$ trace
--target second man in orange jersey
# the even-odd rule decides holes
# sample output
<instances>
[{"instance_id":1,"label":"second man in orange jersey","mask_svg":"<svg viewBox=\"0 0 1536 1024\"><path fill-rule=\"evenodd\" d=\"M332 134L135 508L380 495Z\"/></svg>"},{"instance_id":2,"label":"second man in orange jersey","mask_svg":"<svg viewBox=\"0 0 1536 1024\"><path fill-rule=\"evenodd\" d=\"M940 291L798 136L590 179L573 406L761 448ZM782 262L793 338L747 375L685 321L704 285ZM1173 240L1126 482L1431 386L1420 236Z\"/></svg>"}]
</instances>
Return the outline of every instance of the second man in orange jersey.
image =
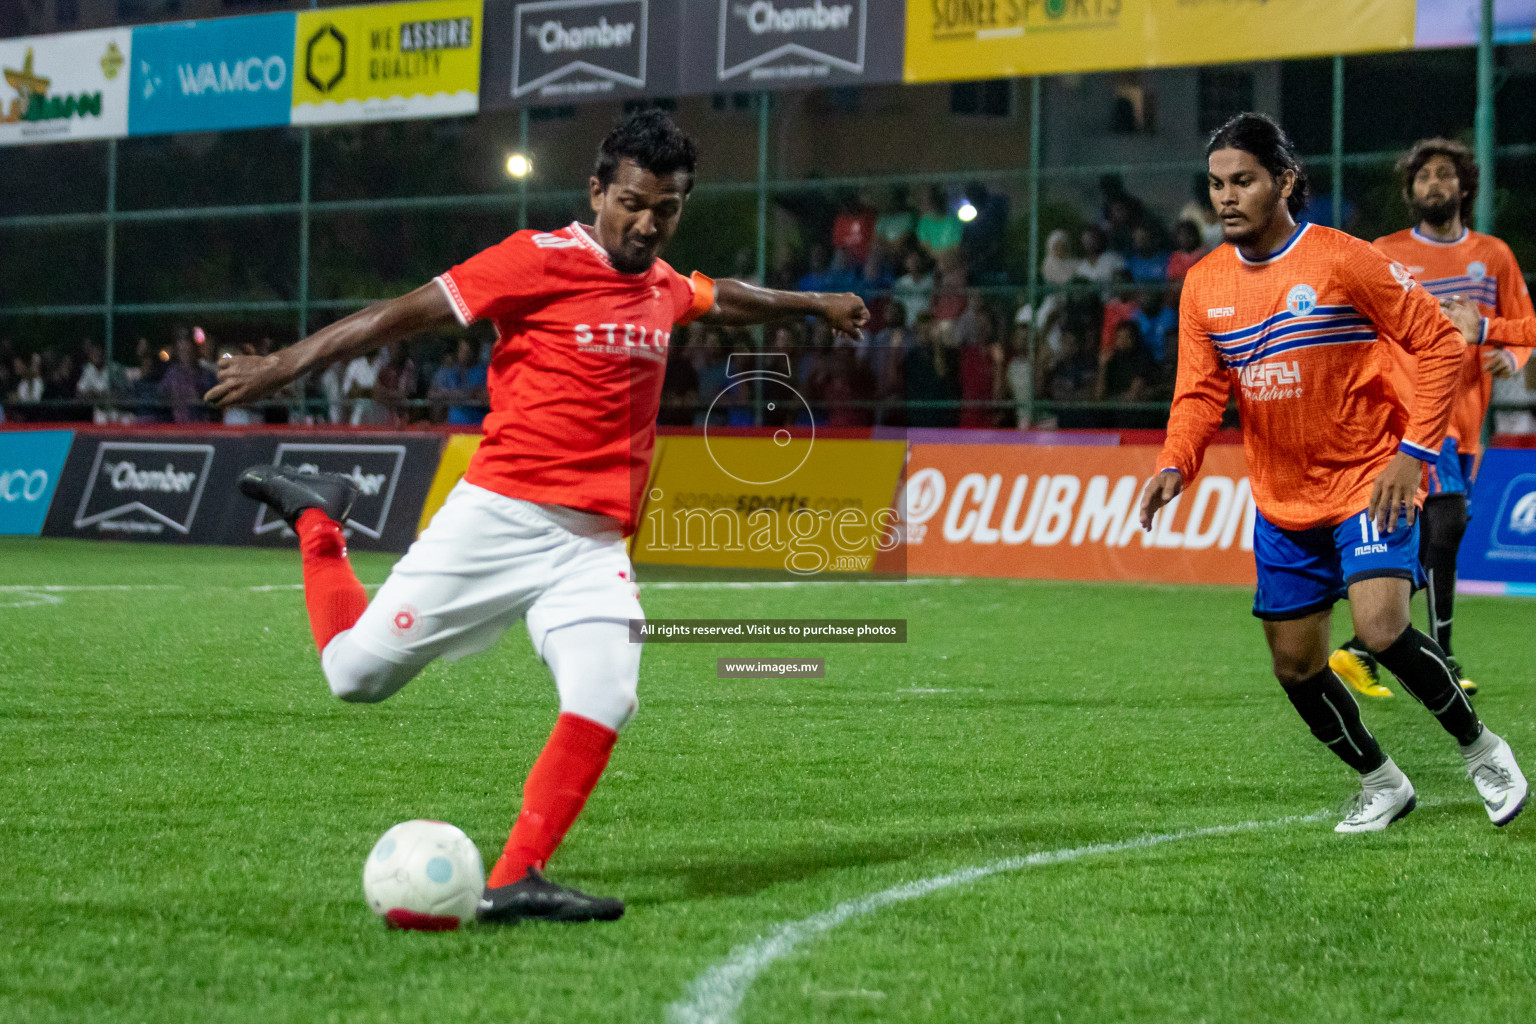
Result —
<instances>
[{"instance_id":1,"label":"second man in orange jersey","mask_svg":"<svg viewBox=\"0 0 1536 1024\"><path fill-rule=\"evenodd\" d=\"M1464 144L1434 137L1419 141L1399 164L1404 198L1418 218L1417 226L1375 240L1376 247L1403 266L1427 292L1445 302L1460 302L1478 311L1469 323L1462 325L1468 342L1453 395L1449 426L1437 460L1426 467L1426 494L1422 516L1421 561L1428 581L1425 588L1431 631L1465 691L1477 692L1452 654L1451 635L1459 548L1468 520L1468 496L1494 377L1509 376L1525 363L1529 348L1503 346L1522 344L1513 332L1485 327L1491 317L1497 324L1533 317L1532 303L1517 260L1504 241L1466 228L1478 189L1478 168ZM1357 636L1332 654L1330 666L1359 692L1371 696L1391 696L1380 682L1377 661ZM1416 359L1405 350L1390 345L1392 379L1401 398L1410 402L1415 391Z\"/></svg>"},{"instance_id":2,"label":"second man in orange jersey","mask_svg":"<svg viewBox=\"0 0 1536 1024\"><path fill-rule=\"evenodd\" d=\"M1361 789L1338 832L1380 831L1414 809L1415 788L1365 726L1350 690L1329 667L1331 608L1341 597L1349 598L1356 635L1458 742L1465 766L1494 824L1503 826L1522 810L1528 787L1508 744L1483 726L1435 640L1411 627L1411 593L1422 581L1416 512L1424 466L1439 459L1464 348L1462 336L1408 271L1362 240L1334 230L1295 222L1308 192L1305 174L1289 139L1276 123L1261 114L1242 114L1216 131L1207 148L1209 190L1227 242L1190 270L1181 300L1178 370L1161 470L1144 489L1140 514L1143 528L1192 481L1235 391L1257 514L1254 543L1258 582L1253 612L1263 623L1276 677L1313 735L1360 775ZM1388 346L1400 347L1416 359L1416 393L1406 402L1389 382Z\"/></svg>"}]
</instances>

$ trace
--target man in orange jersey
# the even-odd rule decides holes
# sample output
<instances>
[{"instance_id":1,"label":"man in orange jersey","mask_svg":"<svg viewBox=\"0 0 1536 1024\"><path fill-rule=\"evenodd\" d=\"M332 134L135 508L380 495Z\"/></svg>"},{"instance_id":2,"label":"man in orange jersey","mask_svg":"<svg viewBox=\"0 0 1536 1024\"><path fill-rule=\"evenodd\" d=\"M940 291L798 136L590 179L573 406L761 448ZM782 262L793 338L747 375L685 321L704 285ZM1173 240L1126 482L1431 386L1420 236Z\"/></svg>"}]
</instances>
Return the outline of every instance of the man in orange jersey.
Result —
<instances>
[{"instance_id":1,"label":"man in orange jersey","mask_svg":"<svg viewBox=\"0 0 1536 1024\"><path fill-rule=\"evenodd\" d=\"M1479 312L1464 328L1468 343L1455 387L1450 423L1437 460L1426 467L1427 494L1422 511L1421 561L1427 577L1426 594L1431 631L1465 691L1477 692L1452 654L1451 636L1459 544L1466 529L1472 471L1492 390L1492 378L1512 375L1525 363L1529 349L1503 347L1509 340L1503 328L1491 334L1484 329L1483 318L1528 318L1536 315L1518 263L1504 241L1466 228L1477 192L1479 170L1469 150L1458 142L1436 138L1419 141L1399 163L1405 200L1418 217L1418 226L1377 239L1374 245L1407 269L1426 291L1445 302L1464 300ZM1359 692L1372 696L1391 696L1380 682L1378 662L1356 636L1331 655L1330 666ZM1401 349L1392 348L1394 385L1405 400L1414 392L1414 359Z\"/></svg>"},{"instance_id":2,"label":"man in orange jersey","mask_svg":"<svg viewBox=\"0 0 1536 1024\"><path fill-rule=\"evenodd\" d=\"M1425 463L1434 463L1445 432L1465 341L1429 294L1378 249L1343 233L1293 220L1306 199L1306 178L1290 141L1274 121L1252 113L1237 116L1216 132L1207 147L1209 190L1227 242L1190 270L1182 296L1177 383L1160 470L1143 489L1140 520L1144 529L1195 477L1235 388L1257 514L1254 541L1258 583L1253 613L1263 621L1275 675L1312 733L1361 776L1361 790L1337 832L1379 831L1414 809L1415 789L1365 726L1350 691L1328 665L1331 607L1348 595L1356 634L1459 743L1464 763L1494 825L1506 825L1523 807L1528 787L1507 743L1483 726L1434 640L1410 626L1411 591L1422 581L1415 505ZM1392 342L1417 358L1417 391L1410 405L1388 383L1383 349Z\"/></svg>"}]
</instances>

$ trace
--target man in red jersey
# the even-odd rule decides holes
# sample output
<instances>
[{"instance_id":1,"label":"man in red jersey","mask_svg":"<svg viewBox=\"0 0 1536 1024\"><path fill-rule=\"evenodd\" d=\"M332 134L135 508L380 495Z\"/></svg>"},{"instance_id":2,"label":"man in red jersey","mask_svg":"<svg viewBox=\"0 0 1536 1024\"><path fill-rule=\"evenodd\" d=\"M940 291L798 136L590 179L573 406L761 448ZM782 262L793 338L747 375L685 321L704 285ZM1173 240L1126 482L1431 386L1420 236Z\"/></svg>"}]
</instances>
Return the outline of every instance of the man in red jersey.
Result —
<instances>
[{"instance_id":1,"label":"man in red jersey","mask_svg":"<svg viewBox=\"0 0 1536 1024\"><path fill-rule=\"evenodd\" d=\"M1457 741L1468 773L1496 827L1511 822L1523 807L1528 787L1507 743L1483 726L1435 641L1411 626L1408 603L1421 578L1415 503L1424 465L1439 457L1464 345L1461 335L1406 270L1366 243L1336 230L1294 222L1306 196L1306 178L1290 141L1277 124L1261 114L1241 114L1217 131L1207 146L1209 190L1228 241L1189 271L1182 295L1177 383L1160 470L1142 492L1143 528L1194 479L1235 389L1257 514L1254 545L1258 582L1253 611L1263 622L1275 676L1313 735L1360 775L1361 789L1337 832L1380 831L1415 808L1416 790L1364 725L1350 690L1328 666L1331 608L1340 598L1349 597L1356 634ZM1388 344L1400 345L1417 359L1417 388L1410 407L1390 385L1382 350Z\"/></svg>"},{"instance_id":2,"label":"man in red jersey","mask_svg":"<svg viewBox=\"0 0 1536 1024\"><path fill-rule=\"evenodd\" d=\"M344 701L376 702L389 697L438 656L453 660L488 648L520 617L555 679L562 713L524 785L522 806L502 854L490 873L479 916L483 922L613 920L624 913L621 900L592 897L544 879L541 872L596 786L622 727L636 711L640 645L630 642L629 621L644 618L623 538L634 530L651 460L669 339L674 326L690 321L739 326L789 316L821 316L836 332L857 338L869 314L853 294L787 293L697 274L685 278L658 258L677 226L695 177L695 144L662 111L646 110L627 117L603 142L589 188L594 221L549 232L520 231L406 295L365 309L270 357L228 357L207 400L219 406L242 405L272 394L310 370L430 329L490 319L498 331L488 381L492 409L484 424L485 439L443 507L370 603L348 564L341 526L356 492L346 479L263 465L241 475L241 490L281 513L300 537L308 612L330 690Z\"/></svg>"},{"instance_id":3,"label":"man in red jersey","mask_svg":"<svg viewBox=\"0 0 1536 1024\"><path fill-rule=\"evenodd\" d=\"M1459 545L1467 527L1469 491L1494 378L1510 376L1526 363L1528 347L1504 347L1509 339L1485 331L1480 318L1516 320L1533 316L1532 303L1520 268L1508 245L1496 238L1466 228L1478 190L1478 168L1466 146L1452 140L1433 138L1419 141L1399 164L1405 199L1418 218L1417 226L1377 239L1374 245L1400 264L1431 294L1445 302L1471 300L1480 314L1470 325L1447 434L1437 460L1426 467L1427 495L1423 504L1421 560L1427 577L1426 594L1431 631L1465 691L1477 692L1452 654L1451 638ZM1391 696L1380 681L1378 662L1356 637L1332 654L1329 665L1359 692L1371 696ZM1406 400L1415 391L1415 358L1393 346L1393 383Z\"/></svg>"}]
</instances>

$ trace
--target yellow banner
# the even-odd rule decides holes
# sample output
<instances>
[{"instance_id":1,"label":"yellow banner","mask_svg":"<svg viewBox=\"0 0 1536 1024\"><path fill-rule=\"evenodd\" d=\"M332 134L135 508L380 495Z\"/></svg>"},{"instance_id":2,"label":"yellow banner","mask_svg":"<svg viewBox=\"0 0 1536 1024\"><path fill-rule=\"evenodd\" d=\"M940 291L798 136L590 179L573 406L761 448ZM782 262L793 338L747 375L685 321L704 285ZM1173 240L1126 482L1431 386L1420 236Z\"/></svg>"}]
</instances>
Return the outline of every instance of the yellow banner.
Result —
<instances>
[{"instance_id":1,"label":"yellow banner","mask_svg":"<svg viewBox=\"0 0 1536 1024\"><path fill-rule=\"evenodd\" d=\"M482 436L478 434L453 434L448 437L419 521L418 534L426 528L453 488L465 474L471 458L482 442Z\"/></svg>"},{"instance_id":2,"label":"yellow banner","mask_svg":"<svg viewBox=\"0 0 1536 1024\"><path fill-rule=\"evenodd\" d=\"M483 0L424 0L420 2L310 10L298 13L294 60L292 121L296 124L317 124L474 114L478 109Z\"/></svg>"},{"instance_id":3,"label":"yellow banner","mask_svg":"<svg viewBox=\"0 0 1536 1024\"><path fill-rule=\"evenodd\" d=\"M1411 48L1414 36L1415 0L913 0L907 4L906 82L945 81L1288 58Z\"/></svg>"},{"instance_id":4,"label":"yellow banner","mask_svg":"<svg viewBox=\"0 0 1536 1024\"><path fill-rule=\"evenodd\" d=\"M871 572L877 556L895 545L893 497L905 459L906 442L795 438L782 431L779 438L741 438L667 437L657 453L646 508L632 548L632 557L638 563L786 570L807 576L827 572Z\"/></svg>"}]
</instances>

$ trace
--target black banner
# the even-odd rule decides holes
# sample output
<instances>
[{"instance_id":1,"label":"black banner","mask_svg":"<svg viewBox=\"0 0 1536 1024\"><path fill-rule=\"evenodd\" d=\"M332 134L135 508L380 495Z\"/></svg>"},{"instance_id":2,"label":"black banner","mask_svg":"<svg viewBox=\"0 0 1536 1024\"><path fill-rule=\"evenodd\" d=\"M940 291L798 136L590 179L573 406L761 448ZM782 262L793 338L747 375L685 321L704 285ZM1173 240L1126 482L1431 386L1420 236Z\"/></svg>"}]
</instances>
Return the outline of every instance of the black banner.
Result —
<instances>
[{"instance_id":1,"label":"black banner","mask_svg":"<svg viewBox=\"0 0 1536 1024\"><path fill-rule=\"evenodd\" d=\"M281 520L237 491L235 480L248 465L280 463L309 471L342 473L357 483L361 494L345 526L351 548L403 552L415 537L418 521L438 463L443 440L436 434L341 433L115 432L80 430L76 436L43 531L45 536L205 544L294 546L297 539Z\"/></svg>"},{"instance_id":2,"label":"black banner","mask_svg":"<svg viewBox=\"0 0 1536 1024\"><path fill-rule=\"evenodd\" d=\"M680 43L679 0L486 0L480 107L490 108L676 95L679 91L678 52Z\"/></svg>"},{"instance_id":3,"label":"black banner","mask_svg":"<svg viewBox=\"0 0 1536 1024\"><path fill-rule=\"evenodd\" d=\"M217 544L224 542L224 525L246 441L240 434L107 434L79 430L77 434L42 532L45 536L102 538L183 543Z\"/></svg>"},{"instance_id":4,"label":"black banner","mask_svg":"<svg viewBox=\"0 0 1536 1024\"><path fill-rule=\"evenodd\" d=\"M723 92L752 91L901 82L903 73L906 9L904 0L486 0L480 109Z\"/></svg>"},{"instance_id":5,"label":"black banner","mask_svg":"<svg viewBox=\"0 0 1536 1024\"><path fill-rule=\"evenodd\" d=\"M292 435L268 434L254 436L246 453L248 464L265 463L286 465L302 472L338 473L352 480L360 494L344 527L351 549L404 551L414 539L420 517L437 468L443 440L435 434L327 434L301 433ZM297 543L293 532L266 507L239 496L237 507L245 511L238 524L238 536L232 536L228 543L291 546Z\"/></svg>"},{"instance_id":6,"label":"black banner","mask_svg":"<svg viewBox=\"0 0 1536 1024\"><path fill-rule=\"evenodd\" d=\"M685 23L690 26L681 53L683 93L768 90L901 82L903 70L906 11L905 0L683 0Z\"/></svg>"}]
</instances>

